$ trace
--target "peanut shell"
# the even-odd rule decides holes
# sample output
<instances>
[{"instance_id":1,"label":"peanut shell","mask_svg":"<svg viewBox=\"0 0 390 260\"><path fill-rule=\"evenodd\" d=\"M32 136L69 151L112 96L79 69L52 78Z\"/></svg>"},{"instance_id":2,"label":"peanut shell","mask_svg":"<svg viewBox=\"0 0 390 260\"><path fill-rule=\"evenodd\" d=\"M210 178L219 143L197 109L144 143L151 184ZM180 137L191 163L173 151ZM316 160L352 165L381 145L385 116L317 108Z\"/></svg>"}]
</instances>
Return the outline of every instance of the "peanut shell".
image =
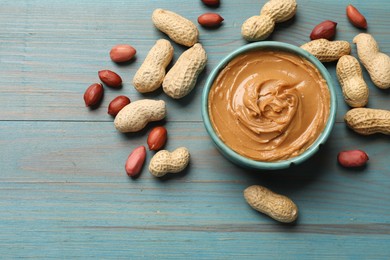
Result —
<instances>
[{"instance_id":1,"label":"peanut shell","mask_svg":"<svg viewBox=\"0 0 390 260\"><path fill-rule=\"evenodd\" d=\"M171 97L175 99L181 98L189 94L194 87L196 83L198 75L201 73L205 66L207 61L207 55L201 44L197 43L192 47L184 52L182 54L174 65L169 71L164 79L163 84L162 82L164 92Z\"/></svg>"},{"instance_id":2,"label":"peanut shell","mask_svg":"<svg viewBox=\"0 0 390 260\"><path fill-rule=\"evenodd\" d=\"M241 28L241 33L244 39L248 41L260 41L265 39L268 38L273 31L275 26L275 22L268 16L253 16L249 18L243 23L243 24Z\"/></svg>"},{"instance_id":3,"label":"peanut shell","mask_svg":"<svg viewBox=\"0 0 390 260\"><path fill-rule=\"evenodd\" d=\"M344 119L348 127L349 127L356 132L362 135L369 135L373 134L380 133L387 135L390 135L390 111L386 110L367 108L355 108L348 111L344 117Z\"/></svg>"},{"instance_id":4,"label":"peanut shell","mask_svg":"<svg viewBox=\"0 0 390 260\"><path fill-rule=\"evenodd\" d=\"M168 10L160 9L156 9L152 15L152 19L154 24L158 29L166 34L174 41L179 44L189 47L193 46L198 41L198 37L199 33L197 28L195 24L189 20L178 14Z\"/></svg>"},{"instance_id":5,"label":"peanut shell","mask_svg":"<svg viewBox=\"0 0 390 260\"><path fill-rule=\"evenodd\" d=\"M308 42L300 47L313 55L317 58L322 62L330 62L338 60L342 56L350 54L351 50L350 44L346 41L331 41L324 39L319 39Z\"/></svg>"},{"instance_id":6,"label":"peanut shell","mask_svg":"<svg viewBox=\"0 0 390 260\"><path fill-rule=\"evenodd\" d=\"M294 202L287 197L273 192L265 187L258 185L254 185L249 187L244 190L244 196L248 204L254 209L269 216L277 221L285 223L289 223L295 221L298 216L298 209Z\"/></svg>"},{"instance_id":7,"label":"peanut shell","mask_svg":"<svg viewBox=\"0 0 390 260\"><path fill-rule=\"evenodd\" d=\"M117 130L123 133L130 132L136 132L142 130L149 122L162 120L166 115L166 106L164 100L156 100L144 99L142 100L138 100L131 103L121 109L115 118L114 123Z\"/></svg>"},{"instance_id":8,"label":"peanut shell","mask_svg":"<svg viewBox=\"0 0 390 260\"><path fill-rule=\"evenodd\" d=\"M190 154L187 148L181 147L170 153L170 152L166 150L162 150L156 153L152 158L149 165L149 170L151 174L157 177L161 177L169 173L177 173L183 171L187 166L189 162L190 158Z\"/></svg>"},{"instance_id":9,"label":"peanut shell","mask_svg":"<svg viewBox=\"0 0 390 260\"><path fill-rule=\"evenodd\" d=\"M378 45L374 38L370 34L362 33L354 37L353 41L357 47L357 51L359 58L361 62L368 72L370 76L372 81L377 87L382 89L386 89L390 88L390 57L384 53L380 53Z\"/></svg>"},{"instance_id":10,"label":"peanut shell","mask_svg":"<svg viewBox=\"0 0 390 260\"><path fill-rule=\"evenodd\" d=\"M137 91L141 93L145 93L154 91L160 87L166 74L166 68L169 64L173 58L174 50L170 42L164 39L159 39L151 49L148 54L143 63L134 76L133 80L133 84Z\"/></svg>"},{"instance_id":11,"label":"peanut shell","mask_svg":"<svg viewBox=\"0 0 390 260\"><path fill-rule=\"evenodd\" d=\"M265 15L269 17L276 23L280 23L286 21L290 19L296 14L297 8L297 4L295 0L271 0L264 4L264 5L261 10L260 14Z\"/></svg>"},{"instance_id":12,"label":"peanut shell","mask_svg":"<svg viewBox=\"0 0 390 260\"><path fill-rule=\"evenodd\" d=\"M368 87L363 78L362 72L361 68L357 59L352 56L348 55L343 55L339 60L336 67L337 76L341 86L345 102L352 107L363 107L368 103L369 91Z\"/></svg>"}]
</instances>

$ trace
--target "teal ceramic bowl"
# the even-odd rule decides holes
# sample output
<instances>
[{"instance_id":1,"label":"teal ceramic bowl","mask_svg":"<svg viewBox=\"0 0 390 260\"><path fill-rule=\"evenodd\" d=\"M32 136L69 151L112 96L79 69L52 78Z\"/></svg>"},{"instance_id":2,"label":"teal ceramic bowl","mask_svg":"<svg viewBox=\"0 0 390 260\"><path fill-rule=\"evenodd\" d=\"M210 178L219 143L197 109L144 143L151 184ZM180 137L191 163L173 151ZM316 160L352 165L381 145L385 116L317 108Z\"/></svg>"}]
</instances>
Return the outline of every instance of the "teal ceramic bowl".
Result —
<instances>
[{"instance_id":1,"label":"teal ceramic bowl","mask_svg":"<svg viewBox=\"0 0 390 260\"><path fill-rule=\"evenodd\" d=\"M317 152L322 144L324 144L329 136L334 125L337 105L333 81L328 71L318 59L304 50L296 46L285 43L273 41L263 41L242 46L225 57L216 67L211 73L208 78L202 94L202 115L205 128L218 149L225 157L234 163L243 167L248 168L262 170L272 170L288 168L292 165L299 164L307 160ZM306 151L299 155L290 159L272 162L266 162L253 160L245 157L235 152L220 139L214 130L209 116L208 105L209 92L215 80L218 76L221 70L234 58L248 51L259 50L259 49L281 51L286 51L302 57L309 61L318 69L322 76L326 80L330 93L330 112L328 120L325 127L320 135L317 139Z\"/></svg>"}]
</instances>

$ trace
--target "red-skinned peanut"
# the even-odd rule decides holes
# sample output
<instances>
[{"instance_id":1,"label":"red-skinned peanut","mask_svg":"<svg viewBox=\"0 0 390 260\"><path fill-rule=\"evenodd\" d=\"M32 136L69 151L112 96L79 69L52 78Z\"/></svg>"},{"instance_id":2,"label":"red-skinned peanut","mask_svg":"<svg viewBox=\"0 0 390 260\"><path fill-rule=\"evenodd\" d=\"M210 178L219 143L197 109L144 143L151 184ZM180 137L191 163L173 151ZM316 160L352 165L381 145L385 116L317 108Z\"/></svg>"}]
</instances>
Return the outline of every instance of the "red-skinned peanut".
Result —
<instances>
[{"instance_id":1,"label":"red-skinned peanut","mask_svg":"<svg viewBox=\"0 0 390 260\"><path fill-rule=\"evenodd\" d=\"M329 20L328 20L321 22L321 23L314 27L310 35L310 39L313 40L324 38L323 39L331 40L333 39L336 32L336 29L337 23Z\"/></svg>"},{"instance_id":2,"label":"red-skinned peanut","mask_svg":"<svg viewBox=\"0 0 390 260\"><path fill-rule=\"evenodd\" d=\"M129 177L134 177L140 174L143 165L145 161L146 155L146 150L145 146L139 146L132 151L128 157L127 162L126 160L125 168L126 172Z\"/></svg>"},{"instance_id":3,"label":"red-skinned peanut","mask_svg":"<svg viewBox=\"0 0 390 260\"><path fill-rule=\"evenodd\" d=\"M104 90L102 84L98 83L94 83L87 88L84 94L84 100L85 104L87 107L96 105L99 103L103 96Z\"/></svg>"},{"instance_id":4,"label":"red-skinned peanut","mask_svg":"<svg viewBox=\"0 0 390 260\"><path fill-rule=\"evenodd\" d=\"M360 167L365 165L369 159L368 155L363 151L361 150L349 150L347 151L341 151L338 155L338 162L343 166L348 168L355 167Z\"/></svg>"},{"instance_id":5,"label":"red-skinned peanut","mask_svg":"<svg viewBox=\"0 0 390 260\"><path fill-rule=\"evenodd\" d=\"M122 96L118 96L111 101L108 107L108 114L115 116L119 113L120 110L131 102L129 98L125 96L121 95Z\"/></svg>"},{"instance_id":6,"label":"red-skinned peanut","mask_svg":"<svg viewBox=\"0 0 390 260\"><path fill-rule=\"evenodd\" d=\"M158 127L153 128L150 133L147 140L147 143L150 150L158 151L159 150L164 146L167 140L167 132L166 128L162 126L158 126Z\"/></svg>"},{"instance_id":7,"label":"red-skinned peanut","mask_svg":"<svg viewBox=\"0 0 390 260\"><path fill-rule=\"evenodd\" d=\"M220 25L224 19L218 14L216 13L204 13L198 17L198 23L203 26L206 27L216 27Z\"/></svg>"},{"instance_id":8,"label":"red-skinned peanut","mask_svg":"<svg viewBox=\"0 0 390 260\"><path fill-rule=\"evenodd\" d=\"M113 88L120 88L122 84L122 80L120 76L116 73L110 70L102 70L98 72L98 75L101 81L106 85Z\"/></svg>"},{"instance_id":9,"label":"red-skinned peanut","mask_svg":"<svg viewBox=\"0 0 390 260\"><path fill-rule=\"evenodd\" d=\"M208 6L212 6L214 7L219 6L220 2L220 0L201 0L204 4Z\"/></svg>"},{"instance_id":10,"label":"red-skinned peanut","mask_svg":"<svg viewBox=\"0 0 390 260\"><path fill-rule=\"evenodd\" d=\"M130 60L134 57L136 53L136 49L130 45L126 44L120 44L113 46L110 52L110 57L112 61L120 63L121 62L126 62Z\"/></svg>"},{"instance_id":11,"label":"red-skinned peanut","mask_svg":"<svg viewBox=\"0 0 390 260\"><path fill-rule=\"evenodd\" d=\"M346 13L349 20L353 25L359 28L366 29L367 27L367 22L365 18L354 6L350 5L348 5L346 9Z\"/></svg>"}]
</instances>

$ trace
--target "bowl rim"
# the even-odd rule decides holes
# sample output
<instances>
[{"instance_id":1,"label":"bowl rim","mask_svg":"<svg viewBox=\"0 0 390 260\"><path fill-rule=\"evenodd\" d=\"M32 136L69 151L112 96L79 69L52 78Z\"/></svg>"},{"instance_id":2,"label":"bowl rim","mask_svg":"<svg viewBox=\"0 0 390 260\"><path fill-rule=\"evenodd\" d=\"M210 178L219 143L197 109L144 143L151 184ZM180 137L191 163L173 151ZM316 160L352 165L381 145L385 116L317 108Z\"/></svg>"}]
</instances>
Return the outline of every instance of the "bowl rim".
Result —
<instances>
[{"instance_id":1,"label":"bowl rim","mask_svg":"<svg viewBox=\"0 0 390 260\"><path fill-rule=\"evenodd\" d=\"M337 104L336 95L332 78L330 74L323 64L313 55L301 48L288 43L273 41L263 41L261 42L249 43L231 52L220 61L207 78L202 94L202 98L201 111L203 122L207 131L211 138L223 155L236 164L254 169L274 170L287 168L293 165L299 164L305 161L317 152L322 144L327 140L335 123ZM222 69L234 58L248 51L256 50L259 49L275 49L296 54L304 58L313 64L317 68L327 84L330 94L330 112L324 129L314 143L305 151L299 155L285 160L270 162L258 161L244 157L231 149L217 136L211 123L208 111L208 99L209 93L214 81L217 77Z\"/></svg>"}]
</instances>

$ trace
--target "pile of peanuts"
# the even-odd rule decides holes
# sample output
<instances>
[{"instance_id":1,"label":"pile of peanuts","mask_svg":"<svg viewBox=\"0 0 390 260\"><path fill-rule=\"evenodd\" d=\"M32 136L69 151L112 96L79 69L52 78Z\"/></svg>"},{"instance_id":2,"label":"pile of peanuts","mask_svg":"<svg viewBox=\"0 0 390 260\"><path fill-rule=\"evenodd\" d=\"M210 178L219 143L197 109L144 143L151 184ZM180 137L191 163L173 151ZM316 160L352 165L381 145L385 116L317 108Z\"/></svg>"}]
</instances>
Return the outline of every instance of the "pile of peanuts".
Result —
<instances>
[{"instance_id":1,"label":"pile of peanuts","mask_svg":"<svg viewBox=\"0 0 390 260\"><path fill-rule=\"evenodd\" d=\"M367 135L378 133L390 135L390 111L363 107L368 104L369 89L363 78L361 68L357 59L350 54L351 47L348 41L331 41L335 37L337 22L326 20L314 27L310 35L311 41L300 47L312 54L322 62L332 62L337 61L336 71L345 101L352 109L347 112L344 119L348 127L360 134ZM260 15L251 17L242 24L242 37L249 41L257 41L266 39L274 30L275 24L288 20L295 15L297 8L296 0L269 0L261 10ZM358 57L369 74L372 81L379 89L390 89L390 60L389 56L379 51L379 46L371 34L361 33L354 37L353 41L357 46ZM244 197L251 207L281 222L294 222L298 215L298 208L289 198L276 194L261 186L255 185L244 190ZM345 167L363 167L370 157L362 150L348 150L338 153L338 162ZM350 22L356 27L362 29L367 29L367 22L364 16L352 5L347 5L346 14Z\"/></svg>"},{"instance_id":2,"label":"pile of peanuts","mask_svg":"<svg viewBox=\"0 0 390 260\"><path fill-rule=\"evenodd\" d=\"M179 99L189 94L196 84L198 76L203 70L207 61L207 55L202 45L198 43L199 31L194 23L180 15L169 10L155 9L152 15L153 24L173 41L190 48L183 52L171 69L165 72L173 57L174 50L169 40L159 39L151 49L132 80L136 90L141 93L153 92L161 87L166 94L174 99ZM363 107L368 103L369 90L362 76L362 70L357 59L350 55L351 45L346 41L333 41L336 30L337 22L326 20L314 27L310 35L311 41L302 45L301 48L312 54L322 62L337 62L337 75L343 94L345 102L352 108L344 117L347 125L356 132L363 135L378 133L390 135L390 111ZM117 130L123 133L141 131L149 122L162 120L166 115L165 101L145 99L132 102L125 96L118 96L109 103L108 113L115 117L114 124ZM259 15L252 16L242 23L241 36L248 41L260 41L269 37L277 24L291 19L297 13L297 4L295 0L270 0L264 4ZM170 173L182 172L187 166L191 158L188 149L182 146L171 152L162 149L167 141L167 130L162 126L157 126L150 131L147 141L150 150L158 151L151 160L149 166L150 173L157 177ZM244 191L244 197L251 207L279 221L288 223L295 221L298 215L298 209L294 202L285 196L274 193L266 188L255 184ZM352 41L357 45L358 58L368 72L373 83L382 90L390 88L390 57L379 51L379 46L371 34L359 33ZM128 157L125 166L127 174L132 177L138 176L146 159L146 148L142 145L133 150ZM362 150L341 151L338 156L339 163L345 167L362 167L368 160L368 155ZM136 50L131 45L121 44L111 48L110 56L113 62L127 62L136 55ZM94 83L85 91L84 98L86 106L98 106L103 94L103 84ZM350 5L346 9L346 14L351 23L358 28L367 29L367 20L354 6ZM117 88L121 86L122 80L118 74L109 70L103 70L98 73L100 80L109 87ZM217 28L224 20L218 13L206 13L198 16L198 22L201 26ZM220 0L201 0L205 5L219 7Z\"/></svg>"},{"instance_id":3,"label":"pile of peanuts","mask_svg":"<svg viewBox=\"0 0 390 260\"><path fill-rule=\"evenodd\" d=\"M141 93L147 93L155 91L161 87L168 96L174 99L181 99L190 93L196 84L198 76L203 70L207 61L207 55L202 45L198 43L199 31L194 23L180 15L169 10L155 9L152 15L153 24L175 42L190 48L182 53L170 70L166 72L168 66L172 61L174 49L170 41L165 39L159 39L150 50L142 64L135 74L132 82L136 90ZM150 122L163 120L167 114L165 101L159 100L144 99L131 102L128 97L121 95L113 99L108 105L108 114L115 116L114 125L118 131L124 133L141 131ZM161 177L168 173L175 173L183 171L188 165L190 157L188 149L184 147L180 147L173 151L162 150L167 140L167 131L165 127L157 126L152 129L148 135L147 142L150 151L158 151L149 162L149 172L156 177ZM112 70L102 70L97 73L102 83L95 83L88 87L84 94L84 102L87 107L97 107L101 102L104 90L102 82L108 87L119 89L122 85L122 78ZM131 177L136 177L141 173L146 157L146 148L142 144L131 152L125 164L126 173ZM136 54L136 49L129 44L120 44L113 47L110 52L110 57L113 62L120 63L127 62L133 59ZM198 17L198 22L202 27L218 28L224 19L217 13L204 13ZM219 0L203 0L204 5L216 7L220 6Z\"/></svg>"}]
</instances>

